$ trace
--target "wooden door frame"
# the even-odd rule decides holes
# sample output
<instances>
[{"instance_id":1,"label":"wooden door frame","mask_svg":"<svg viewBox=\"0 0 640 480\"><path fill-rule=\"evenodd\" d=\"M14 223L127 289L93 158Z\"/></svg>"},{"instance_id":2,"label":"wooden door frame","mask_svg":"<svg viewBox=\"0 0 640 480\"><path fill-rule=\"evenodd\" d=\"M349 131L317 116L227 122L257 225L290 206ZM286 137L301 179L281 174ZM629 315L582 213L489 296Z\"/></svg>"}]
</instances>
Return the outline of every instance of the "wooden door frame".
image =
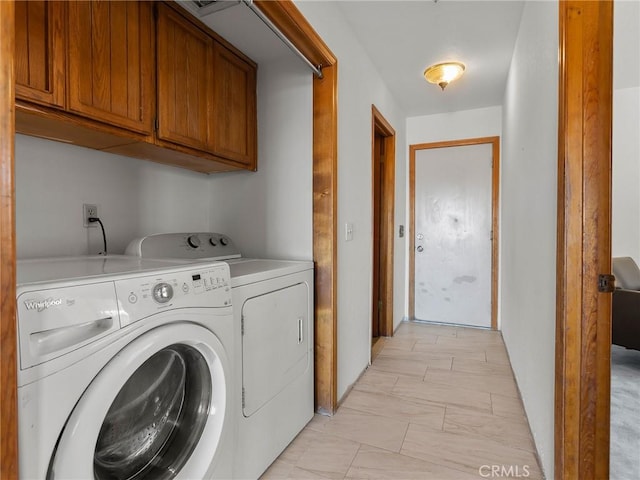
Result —
<instances>
[{"instance_id":1,"label":"wooden door frame","mask_svg":"<svg viewBox=\"0 0 640 480\"><path fill-rule=\"evenodd\" d=\"M375 154L375 139L377 134L384 138L384 171L383 175L384 181L382 204L380 215L385 228L380 234L381 242L378 252L374 251L373 255L382 256L384 264L383 269L385 278L378 280L384 282L383 321L379 328L380 336L393 336L393 291L394 267L395 193L395 161L396 137L395 130L376 107L372 104L372 207L375 208L373 196L376 179L374 174L375 170L374 163L378 161ZM372 289L378 287L373 284Z\"/></svg>"},{"instance_id":2,"label":"wooden door frame","mask_svg":"<svg viewBox=\"0 0 640 480\"><path fill-rule=\"evenodd\" d=\"M409 271L409 319L415 319L415 192L415 168L416 152L420 150L440 148L488 144L492 145L492 198L491 207L492 211L491 282L491 330L497 330L499 259L499 197L500 175L500 136L494 136L427 143L410 145L409 186L410 212Z\"/></svg>"},{"instance_id":3,"label":"wooden door frame","mask_svg":"<svg viewBox=\"0 0 640 480\"><path fill-rule=\"evenodd\" d=\"M314 288L315 306L315 357L315 404L317 412L332 415L337 408L337 106L338 60L291 0L282 1L256 0L255 4L314 65L322 66L323 78L313 77L313 255L315 267L315 284Z\"/></svg>"},{"instance_id":4,"label":"wooden door frame","mask_svg":"<svg viewBox=\"0 0 640 480\"><path fill-rule=\"evenodd\" d=\"M555 408L555 478L594 480L609 477L611 311L611 293L598 293L598 274L611 274L611 169L612 105L613 1L580 1L566 0L559 4L559 51L558 194L557 292Z\"/></svg>"},{"instance_id":5,"label":"wooden door frame","mask_svg":"<svg viewBox=\"0 0 640 480\"><path fill-rule=\"evenodd\" d=\"M15 297L16 299L15 193L14 179L15 175L14 154L15 130L14 101L15 95L14 66L15 24L14 20L15 6L14 1L0 1L0 293L0 440L0 479L17 479L18 472L17 431L17 357Z\"/></svg>"}]
</instances>

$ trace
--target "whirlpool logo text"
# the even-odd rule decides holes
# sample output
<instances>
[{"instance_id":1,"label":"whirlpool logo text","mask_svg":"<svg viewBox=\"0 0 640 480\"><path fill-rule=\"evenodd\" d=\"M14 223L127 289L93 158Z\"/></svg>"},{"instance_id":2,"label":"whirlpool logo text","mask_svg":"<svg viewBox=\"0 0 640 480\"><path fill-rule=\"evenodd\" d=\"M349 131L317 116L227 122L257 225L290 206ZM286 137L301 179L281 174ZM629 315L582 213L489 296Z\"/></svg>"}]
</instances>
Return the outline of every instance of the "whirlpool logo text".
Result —
<instances>
[{"instance_id":1,"label":"whirlpool logo text","mask_svg":"<svg viewBox=\"0 0 640 480\"><path fill-rule=\"evenodd\" d=\"M24 303L27 310L37 310L39 313L51 307L58 306L62 306L62 298L53 299L53 298L42 300L26 300Z\"/></svg>"}]
</instances>

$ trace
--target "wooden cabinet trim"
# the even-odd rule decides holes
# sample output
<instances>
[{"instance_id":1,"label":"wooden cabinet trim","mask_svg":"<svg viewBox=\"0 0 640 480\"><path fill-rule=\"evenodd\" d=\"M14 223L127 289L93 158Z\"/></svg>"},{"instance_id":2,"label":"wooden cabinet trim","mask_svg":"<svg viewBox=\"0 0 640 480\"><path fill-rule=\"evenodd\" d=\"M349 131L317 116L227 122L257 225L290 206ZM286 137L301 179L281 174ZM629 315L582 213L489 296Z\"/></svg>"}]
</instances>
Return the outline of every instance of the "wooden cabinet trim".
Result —
<instances>
[{"instance_id":1,"label":"wooden cabinet trim","mask_svg":"<svg viewBox=\"0 0 640 480\"><path fill-rule=\"evenodd\" d=\"M277 27L314 65L327 66L336 65L337 59L330 49L302 14L291 0L274 1L272 0L254 0L255 4Z\"/></svg>"}]
</instances>

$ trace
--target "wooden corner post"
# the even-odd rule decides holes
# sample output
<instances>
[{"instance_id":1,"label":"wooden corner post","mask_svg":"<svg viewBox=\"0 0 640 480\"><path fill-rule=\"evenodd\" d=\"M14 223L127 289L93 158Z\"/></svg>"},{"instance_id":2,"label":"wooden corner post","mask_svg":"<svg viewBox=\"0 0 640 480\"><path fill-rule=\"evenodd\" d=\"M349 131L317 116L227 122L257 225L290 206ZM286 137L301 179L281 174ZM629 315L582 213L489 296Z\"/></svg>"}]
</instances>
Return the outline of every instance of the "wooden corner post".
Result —
<instances>
[{"instance_id":1,"label":"wooden corner post","mask_svg":"<svg viewBox=\"0 0 640 480\"><path fill-rule=\"evenodd\" d=\"M15 131L14 108L14 27L14 1L0 1L0 296L0 470L0 478L10 480L18 478L17 430L16 371L16 358L17 354L15 296L16 283L15 256L15 221L14 148Z\"/></svg>"},{"instance_id":2,"label":"wooden corner post","mask_svg":"<svg viewBox=\"0 0 640 480\"><path fill-rule=\"evenodd\" d=\"M559 102L557 297L555 419L555 479L560 480L597 480L609 477L609 434L611 315L611 293L598 292L598 274L611 274L611 165L613 1L570 1L560 1L559 24L560 29Z\"/></svg>"}]
</instances>

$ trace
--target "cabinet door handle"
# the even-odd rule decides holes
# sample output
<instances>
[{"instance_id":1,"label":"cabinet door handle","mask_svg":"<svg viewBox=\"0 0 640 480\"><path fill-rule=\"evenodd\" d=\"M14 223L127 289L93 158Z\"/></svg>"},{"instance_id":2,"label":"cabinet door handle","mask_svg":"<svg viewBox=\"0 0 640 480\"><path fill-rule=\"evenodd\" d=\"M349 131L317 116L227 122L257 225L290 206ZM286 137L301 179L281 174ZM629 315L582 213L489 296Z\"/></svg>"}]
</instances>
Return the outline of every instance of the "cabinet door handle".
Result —
<instances>
[{"instance_id":1,"label":"cabinet door handle","mask_svg":"<svg viewBox=\"0 0 640 480\"><path fill-rule=\"evenodd\" d=\"M298 344L301 344L303 341L304 340L303 335L303 317L299 317L298 320Z\"/></svg>"}]
</instances>

